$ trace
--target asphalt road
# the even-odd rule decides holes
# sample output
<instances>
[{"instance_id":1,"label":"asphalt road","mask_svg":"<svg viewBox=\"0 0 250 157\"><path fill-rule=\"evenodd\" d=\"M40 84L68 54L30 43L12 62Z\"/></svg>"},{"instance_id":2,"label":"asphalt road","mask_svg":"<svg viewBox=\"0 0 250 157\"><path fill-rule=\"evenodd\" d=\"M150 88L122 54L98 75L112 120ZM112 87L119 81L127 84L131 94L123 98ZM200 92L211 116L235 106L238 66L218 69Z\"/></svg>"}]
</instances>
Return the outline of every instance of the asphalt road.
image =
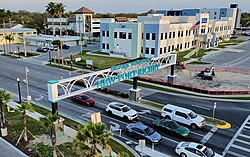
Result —
<instances>
[{"instance_id":1,"label":"asphalt road","mask_svg":"<svg viewBox=\"0 0 250 157\"><path fill-rule=\"evenodd\" d=\"M154 101L163 104L169 103L189 108L200 114L211 116L212 114L213 103L217 101L216 118L224 119L232 124L232 128L227 130L217 130L213 135L206 143L206 145L212 147L216 152L221 153L249 113L249 103L245 102L230 102L222 100L216 100L201 98L196 98L189 96L182 96L170 94L140 87L142 90L143 99ZM0 64L1 68L0 79L0 87L6 89L11 92L15 93L14 99L17 100L17 83L16 79L18 76L21 80L25 79L25 68L27 65L30 69L29 76L29 89L32 96L32 100L46 107L51 107L47 99L47 81L49 80L60 79L62 75L64 78L69 77L69 72L62 70L27 62L24 60L16 60L5 57L0 57ZM107 124L109 130L110 122L114 122L120 125L120 128L124 130L125 126L130 122L124 120L120 118L108 115L105 110L107 104L112 101L122 101L138 111L145 110L149 110L143 106L139 106L134 103L127 100L117 100L116 98L107 96L96 92L88 92L87 94L94 98L97 104L93 107L86 107L72 103L70 99L62 100L59 104L59 112L81 122L86 122L90 120L90 113L101 112L102 116L102 121ZM163 137L162 143L154 147L155 149L172 156L175 156L174 149L179 141L185 140L160 132ZM148 113L144 114L139 114L140 120L147 125L151 126L153 120L159 117L159 111L157 111L150 109L151 114ZM206 134L210 131L211 127L208 126L201 130L194 130L188 140L196 142L200 142ZM110 86L122 92L127 92L133 86L123 83L117 83L117 84ZM121 140L125 142L129 140L133 141L130 147L134 147L139 141L128 136L122 130L122 136ZM26 98L26 85L22 80L21 85L21 92L23 97ZM72 76L77 75L73 71ZM118 132L114 133L118 135Z\"/></svg>"}]
</instances>

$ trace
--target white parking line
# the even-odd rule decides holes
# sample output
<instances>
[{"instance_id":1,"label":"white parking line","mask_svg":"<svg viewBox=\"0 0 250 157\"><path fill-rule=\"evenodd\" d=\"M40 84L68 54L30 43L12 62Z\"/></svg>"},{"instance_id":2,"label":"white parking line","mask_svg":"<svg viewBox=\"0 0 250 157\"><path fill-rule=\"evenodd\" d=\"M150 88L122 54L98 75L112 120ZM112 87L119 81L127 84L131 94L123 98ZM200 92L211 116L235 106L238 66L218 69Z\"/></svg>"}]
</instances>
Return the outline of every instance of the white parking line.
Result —
<instances>
[{"instance_id":1,"label":"white parking line","mask_svg":"<svg viewBox=\"0 0 250 157\"><path fill-rule=\"evenodd\" d=\"M202 109L210 111L208 110L212 110L211 109L204 107L196 105L191 105L191 106Z\"/></svg>"},{"instance_id":2,"label":"white parking line","mask_svg":"<svg viewBox=\"0 0 250 157\"><path fill-rule=\"evenodd\" d=\"M245 151L250 153L250 149L248 149L244 147L239 146L234 144L233 144L230 146L244 151Z\"/></svg>"},{"instance_id":3,"label":"white parking line","mask_svg":"<svg viewBox=\"0 0 250 157\"><path fill-rule=\"evenodd\" d=\"M231 151L229 151L226 153L234 156L237 157L247 157L249 156L245 156Z\"/></svg>"},{"instance_id":4,"label":"white parking line","mask_svg":"<svg viewBox=\"0 0 250 157\"><path fill-rule=\"evenodd\" d=\"M4 72L2 73L9 76L11 74Z\"/></svg>"}]
</instances>

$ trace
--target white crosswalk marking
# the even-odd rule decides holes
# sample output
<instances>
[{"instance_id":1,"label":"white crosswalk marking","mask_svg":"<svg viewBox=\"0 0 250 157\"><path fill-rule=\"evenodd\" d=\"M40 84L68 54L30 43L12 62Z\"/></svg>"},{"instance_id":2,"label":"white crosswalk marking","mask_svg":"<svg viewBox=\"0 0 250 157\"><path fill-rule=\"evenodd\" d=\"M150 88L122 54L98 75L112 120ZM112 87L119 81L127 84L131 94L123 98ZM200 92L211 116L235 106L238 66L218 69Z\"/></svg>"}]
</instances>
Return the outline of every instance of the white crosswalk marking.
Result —
<instances>
[{"instance_id":1,"label":"white crosswalk marking","mask_svg":"<svg viewBox=\"0 0 250 157\"><path fill-rule=\"evenodd\" d=\"M247 135L246 131L249 131L250 127L250 114L243 123L237 132L229 143L225 149L222 154L223 154L224 157L229 157L227 156L234 157L247 157L250 152L250 147L249 149L250 141L250 135Z\"/></svg>"}]
</instances>

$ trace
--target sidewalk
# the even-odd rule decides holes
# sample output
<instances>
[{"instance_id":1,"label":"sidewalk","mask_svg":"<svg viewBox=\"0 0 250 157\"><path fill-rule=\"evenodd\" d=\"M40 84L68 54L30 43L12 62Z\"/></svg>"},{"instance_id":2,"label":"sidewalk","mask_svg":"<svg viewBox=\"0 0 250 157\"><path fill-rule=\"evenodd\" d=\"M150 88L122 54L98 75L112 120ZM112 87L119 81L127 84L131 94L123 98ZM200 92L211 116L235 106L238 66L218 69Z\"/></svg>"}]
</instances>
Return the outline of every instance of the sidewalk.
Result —
<instances>
[{"instance_id":1,"label":"sidewalk","mask_svg":"<svg viewBox=\"0 0 250 157\"><path fill-rule=\"evenodd\" d=\"M139 152L140 152L140 154L142 157L146 155L153 157L169 157L171 156L162 153L155 150L150 149L152 148L146 147L146 146L142 148L138 145L138 146L135 147L135 150Z\"/></svg>"},{"instance_id":2,"label":"sidewalk","mask_svg":"<svg viewBox=\"0 0 250 157\"><path fill-rule=\"evenodd\" d=\"M0 136L0 156L3 157L29 157L11 144L2 138Z\"/></svg>"}]
</instances>

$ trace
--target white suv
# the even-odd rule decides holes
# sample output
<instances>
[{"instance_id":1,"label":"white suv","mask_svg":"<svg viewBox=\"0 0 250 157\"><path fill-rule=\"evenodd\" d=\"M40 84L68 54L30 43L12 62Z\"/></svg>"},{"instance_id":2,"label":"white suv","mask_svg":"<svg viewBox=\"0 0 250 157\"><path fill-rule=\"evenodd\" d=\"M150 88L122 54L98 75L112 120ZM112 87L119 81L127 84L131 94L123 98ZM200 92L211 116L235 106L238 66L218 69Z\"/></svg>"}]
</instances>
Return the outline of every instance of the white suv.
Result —
<instances>
[{"instance_id":1,"label":"white suv","mask_svg":"<svg viewBox=\"0 0 250 157\"><path fill-rule=\"evenodd\" d=\"M128 120L133 120L137 118L138 116L138 112L133 109L132 109L126 105L118 102L112 102L108 104L106 110L109 114L111 114L124 118Z\"/></svg>"},{"instance_id":2,"label":"white suv","mask_svg":"<svg viewBox=\"0 0 250 157\"><path fill-rule=\"evenodd\" d=\"M205 119L202 117L198 115L191 110L184 108L176 106L170 104L166 104L162 109L161 113L161 117L174 120L175 121L179 123L185 124L186 125L191 126L192 129L201 128L205 126Z\"/></svg>"},{"instance_id":3,"label":"white suv","mask_svg":"<svg viewBox=\"0 0 250 157\"><path fill-rule=\"evenodd\" d=\"M222 157L222 156L214 152L209 148L201 144L196 143L192 142L180 142L177 146L175 150L176 153L182 157Z\"/></svg>"}]
</instances>

